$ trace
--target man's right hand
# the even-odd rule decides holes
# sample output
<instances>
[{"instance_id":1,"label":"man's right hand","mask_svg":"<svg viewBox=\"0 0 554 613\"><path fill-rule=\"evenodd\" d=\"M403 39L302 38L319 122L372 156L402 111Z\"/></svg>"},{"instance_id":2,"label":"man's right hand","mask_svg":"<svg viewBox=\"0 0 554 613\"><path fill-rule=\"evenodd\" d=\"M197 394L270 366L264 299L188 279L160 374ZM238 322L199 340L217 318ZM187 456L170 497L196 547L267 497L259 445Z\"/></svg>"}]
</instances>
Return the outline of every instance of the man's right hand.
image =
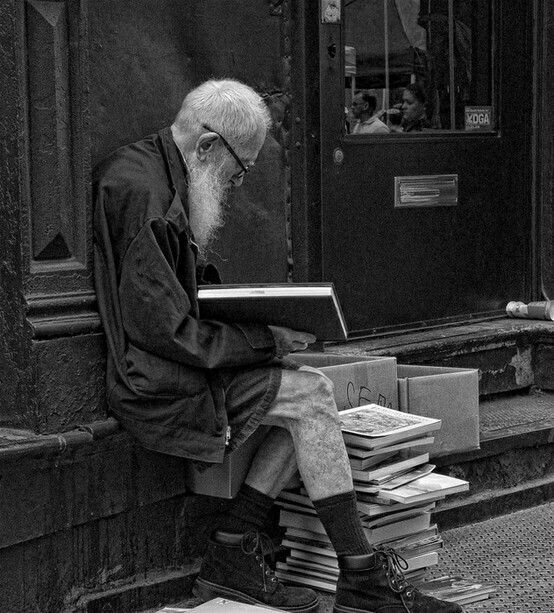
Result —
<instances>
[{"instance_id":1,"label":"man's right hand","mask_svg":"<svg viewBox=\"0 0 554 613\"><path fill-rule=\"evenodd\" d=\"M276 326L269 326L270 329L275 339L277 350L277 356L282 357L292 352L305 350L308 346L316 341L316 337L310 333L298 331L287 328Z\"/></svg>"}]
</instances>

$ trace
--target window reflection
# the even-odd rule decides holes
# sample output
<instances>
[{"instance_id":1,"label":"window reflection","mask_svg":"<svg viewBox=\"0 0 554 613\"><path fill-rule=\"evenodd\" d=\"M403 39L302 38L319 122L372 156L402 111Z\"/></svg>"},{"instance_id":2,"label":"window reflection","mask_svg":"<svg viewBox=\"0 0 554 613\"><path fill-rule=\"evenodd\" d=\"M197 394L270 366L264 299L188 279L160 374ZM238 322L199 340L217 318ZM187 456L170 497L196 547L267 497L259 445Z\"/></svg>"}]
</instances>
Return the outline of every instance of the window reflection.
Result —
<instances>
[{"instance_id":1,"label":"window reflection","mask_svg":"<svg viewBox=\"0 0 554 613\"><path fill-rule=\"evenodd\" d=\"M420 132L430 130L494 130L492 99L492 0L347 0L344 5L346 94L345 105L347 131L353 134L403 132Z\"/></svg>"}]
</instances>

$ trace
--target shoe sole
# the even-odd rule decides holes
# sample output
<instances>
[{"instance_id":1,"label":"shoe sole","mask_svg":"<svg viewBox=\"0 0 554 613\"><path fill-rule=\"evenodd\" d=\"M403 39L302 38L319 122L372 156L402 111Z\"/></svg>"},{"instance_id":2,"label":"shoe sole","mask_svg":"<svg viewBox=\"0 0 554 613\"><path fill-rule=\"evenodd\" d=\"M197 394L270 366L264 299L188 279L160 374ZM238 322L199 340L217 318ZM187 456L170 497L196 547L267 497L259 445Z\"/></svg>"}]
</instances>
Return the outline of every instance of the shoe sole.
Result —
<instances>
[{"instance_id":1,"label":"shoe sole","mask_svg":"<svg viewBox=\"0 0 554 613\"><path fill-rule=\"evenodd\" d=\"M299 605L295 607L279 607L271 606L246 594L233 589L209 582L202 579L197 579L192 591L193 595L205 602L220 597L228 598L236 601L272 609L276 608L293 613L310 613L316 611L320 602L316 599L308 605Z\"/></svg>"}]
</instances>

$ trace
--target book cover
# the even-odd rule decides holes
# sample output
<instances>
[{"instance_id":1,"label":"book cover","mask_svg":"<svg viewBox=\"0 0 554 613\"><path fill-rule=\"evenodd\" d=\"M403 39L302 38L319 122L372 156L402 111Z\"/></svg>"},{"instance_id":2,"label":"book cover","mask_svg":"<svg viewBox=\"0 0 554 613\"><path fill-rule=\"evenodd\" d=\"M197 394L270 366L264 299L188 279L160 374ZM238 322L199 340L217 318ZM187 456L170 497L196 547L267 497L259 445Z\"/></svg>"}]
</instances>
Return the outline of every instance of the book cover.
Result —
<instances>
[{"instance_id":1,"label":"book cover","mask_svg":"<svg viewBox=\"0 0 554 613\"><path fill-rule=\"evenodd\" d=\"M191 609L183 609L170 607L166 607L156 613L181 613L181 611L204 613L270 613L272 612L279 613L280 610L268 606L262 605L247 604L226 598L218 597L201 604Z\"/></svg>"},{"instance_id":2,"label":"book cover","mask_svg":"<svg viewBox=\"0 0 554 613\"><path fill-rule=\"evenodd\" d=\"M391 451L383 454L374 455L364 458L349 457L349 462L352 470L365 470L373 466L380 464L386 460L393 458L397 458L399 456L399 452L395 451Z\"/></svg>"},{"instance_id":3,"label":"book cover","mask_svg":"<svg viewBox=\"0 0 554 613\"><path fill-rule=\"evenodd\" d=\"M329 565L320 564L310 560L299 559L292 556L288 556L285 562L277 562L275 567L281 570L290 570L294 572L306 573L326 579L333 580L337 580L339 572L338 566L335 568Z\"/></svg>"},{"instance_id":4,"label":"book cover","mask_svg":"<svg viewBox=\"0 0 554 613\"><path fill-rule=\"evenodd\" d=\"M411 517L432 511L435 507L435 502L417 506L410 506L406 508L404 505L397 505L401 508L393 513L378 516L376 517L362 516L362 524L368 527L374 527L394 523L406 518Z\"/></svg>"},{"instance_id":5,"label":"book cover","mask_svg":"<svg viewBox=\"0 0 554 613\"><path fill-rule=\"evenodd\" d=\"M308 576L300 573L292 572L290 570L286 571L277 569L275 572L276 577L289 584L312 587L318 590L333 593L336 591L336 582Z\"/></svg>"},{"instance_id":6,"label":"book cover","mask_svg":"<svg viewBox=\"0 0 554 613\"><path fill-rule=\"evenodd\" d=\"M404 450L433 444L435 439L432 435L402 441L387 446L374 449L366 449L353 447L352 445L346 445L348 455L351 461L359 462L358 466L352 466L358 469L368 467L363 465L364 460L372 460L381 456L388 457L388 454L392 454Z\"/></svg>"},{"instance_id":7,"label":"book cover","mask_svg":"<svg viewBox=\"0 0 554 613\"><path fill-rule=\"evenodd\" d=\"M329 538L326 534L312 531L305 528L290 526L286 526L286 536L295 539L300 539L308 543L326 547L332 550L333 549Z\"/></svg>"},{"instance_id":8,"label":"book cover","mask_svg":"<svg viewBox=\"0 0 554 613\"><path fill-rule=\"evenodd\" d=\"M395 477L387 481L381 483L381 490L388 490L395 489L401 486L416 480L433 472L436 466L432 464L424 464Z\"/></svg>"},{"instance_id":9,"label":"book cover","mask_svg":"<svg viewBox=\"0 0 554 613\"><path fill-rule=\"evenodd\" d=\"M364 531L369 541L375 544L423 530L430 526L430 512L425 512L417 515L388 524L372 527L368 525L364 525ZM310 531L320 535L325 535L325 530L322 523L317 517L291 511L283 510L280 514L279 524L284 527L298 528Z\"/></svg>"},{"instance_id":10,"label":"book cover","mask_svg":"<svg viewBox=\"0 0 554 613\"><path fill-rule=\"evenodd\" d=\"M409 483L391 490L387 490L381 489L376 496L376 500L390 501L394 501L402 503L409 503L436 500L444 496L469 490L469 482L461 479L435 473L431 473Z\"/></svg>"},{"instance_id":11,"label":"book cover","mask_svg":"<svg viewBox=\"0 0 554 613\"><path fill-rule=\"evenodd\" d=\"M316 539L307 539L290 535L289 536L288 530L282 541L282 545L291 549L303 551L331 558L336 558L336 553L330 544L323 541L319 541Z\"/></svg>"},{"instance_id":12,"label":"book cover","mask_svg":"<svg viewBox=\"0 0 554 613\"><path fill-rule=\"evenodd\" d=\"M234 323L255 322L285 327L314 334L321 341L346 340L348 332L344 316L332 283L283 283L277 284L209 285L199 287L198 292L200 315L203 319L212 319Z\"/></svg>"},{"instance_id":13,"label":"book cover","mask_svg":"<svg viewBox=\"0 0 554 613\"><path fill-rule=\"evenodd\" d=\"M399 511L408 509L413 507L424 509L431 504L435 505L435 503L424 503L416 502L409 504L401 504L396 502L384 504L373 503L358 499L357 506L359 511L369 517L377 517L385 515L394 515Z\"/></svg>"},{"instance_id":14,"label":"book cover","mask_svg":"<svg viewBox=\"0 0 554 613\"><path fill-rule=\"evenodd\" d=\"M436 540L440 540L440 537L437 524L433 524L422 530L406 535L388 540L383 543L398 550L407 549L417 546L423 543L427 543Z\"/></svg>"},{"instance_id":15,"label":"book cover","mask_svg":"<svg viewBox=\"0 0 554 613\"><path fill-rule=\"evenodd\" d=\"M352 470L352 476L355 481L368 483L379 484L389 481L397 476L410 470L415 467L428 462L429 458L429 453L421 454L391 462L386 462L383 464L363 470Z\"/></svg>"},{"instance_id":16,"label":"book cover","mask_svg":"<svg viewBox=\"0 0 554 613\"><path fill-rule=\"evenodd\" d=\"M324 572L329 572L332 570L339 570L337 555L330 557L332 556L321 555L300 549L292 548L290 554L286 558L286 562L292 565L317 568L325 569Z\"/></svg>"},{"instance_id":17,"label":"book cover","mask_svg":"<svg viewBox=\"0 0 554 613\"><path fill-rule=\"evenodd\" d=\"M368 404L339 412L341 428L346 444L357 448L374 449L387 446L399 441L417 437L440 428L442 420L405 413L375 404Z\"/></svg>"}]
</instances>

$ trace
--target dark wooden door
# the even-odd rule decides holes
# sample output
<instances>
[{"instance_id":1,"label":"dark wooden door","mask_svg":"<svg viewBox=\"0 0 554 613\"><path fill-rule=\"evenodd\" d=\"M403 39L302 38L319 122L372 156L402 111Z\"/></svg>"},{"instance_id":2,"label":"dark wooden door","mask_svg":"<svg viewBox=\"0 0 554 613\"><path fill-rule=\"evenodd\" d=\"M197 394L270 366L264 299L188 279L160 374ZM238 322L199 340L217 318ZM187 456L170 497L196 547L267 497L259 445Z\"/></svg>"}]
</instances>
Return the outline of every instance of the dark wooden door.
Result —
<instances>
[{"instance_id":1,"label":"dark wooden door","mask_svg":"<svg viewBox=\"0 0 554 613\"><path fill-rule=\"evenodd\" d=\"M458 114L454 124L422 132L357 135L345 131L345 93L351 85L344 71L343 48L348 44L348 7L343 7L342 23L320 23L321 147L322 278L335 282L351 331L360 333L500 314L508 301L527 299L531 290L532 216L532 161L531 156L533 67L532 4L524 0L504 0L490 4L490 30L473 34L473 78L482 84L489 80L488 100L493 123L487 131L472 131ZM422 206L395 206L395 190L403 183L401 177L432 177L424 180L423 193L432 197ZM366 57L365 74L358 68L358 81L365 87L379 87L379 70L372 72ZM401 68L387 80L390 87L401 84ZM478 53L490 53L484 60ZM397 58L395 66L401 66L402 60Z\"/></svg>"}]
</instances>

